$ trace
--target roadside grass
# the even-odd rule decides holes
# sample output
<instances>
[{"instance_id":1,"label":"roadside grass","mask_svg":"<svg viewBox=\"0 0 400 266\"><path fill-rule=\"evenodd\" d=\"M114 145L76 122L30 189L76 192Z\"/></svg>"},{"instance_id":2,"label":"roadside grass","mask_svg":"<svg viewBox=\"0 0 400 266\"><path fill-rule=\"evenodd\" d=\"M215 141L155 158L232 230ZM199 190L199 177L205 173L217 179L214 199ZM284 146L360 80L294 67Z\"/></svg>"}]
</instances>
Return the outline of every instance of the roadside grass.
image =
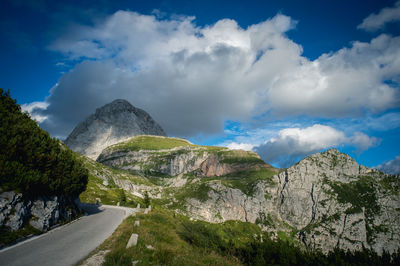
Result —
<instances>
[{"instance_id":1,"label":"roadside grass","mask_svg":"<svg viewBox=\"0 0 400 266\"><path fill-rule=\"evenodd\" d=\"M40 230L36 229L30 225L28 223L26 226L16 231L12 231L4 227L0 228L0 248L9 245L22 239L33 235L38 235L42 233Z\"/></svg>"},{"instance_id":2,"label":"roadside grass","mask_svg":"<svg viewBox=\"0 0 400 266\"><path fill-rule=\"evenodd\" d=\"M235 221L231 221L220 224L215 224L199 221L191 221L186 217L173 212L156 207L153 211L147 215L139 214L135 217L128 217L106 241L100 246L98 250L112 250L106 255L104 265L132 265L132 261L139 261L137 265L241 265L240 261L230 253L228 249L243 248L250 243L255 240L254 235L261 235L261 230L257 225L253 224ZM138 242L137 246L126 249L126 245L132 233L138 234ZM140 221L140 226L134 226L135 221Z\"/></svg>"}]
</instances>

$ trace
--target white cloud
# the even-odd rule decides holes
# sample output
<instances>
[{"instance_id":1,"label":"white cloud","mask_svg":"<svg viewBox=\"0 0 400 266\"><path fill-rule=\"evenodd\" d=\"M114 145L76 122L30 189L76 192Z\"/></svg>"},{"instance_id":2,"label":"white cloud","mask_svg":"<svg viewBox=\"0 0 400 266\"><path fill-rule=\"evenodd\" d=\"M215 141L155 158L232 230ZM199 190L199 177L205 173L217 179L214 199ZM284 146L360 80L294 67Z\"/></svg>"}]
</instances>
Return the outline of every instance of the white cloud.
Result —
<instances>
[{"instance_id":1,"label":"white cloud","mask_svg":"<svg viewBox=\"0 0 400 266\"><path fill-rule=\"evenodd\" d=\"M263 160L269 163L275 164L281 167L288 167L301 157L308 155L327 148L337 146L347 141L347 139L344 133L328 126L327 126L317 124L303 129L299 128L289 128L279 131L276 137L269 140L263 144L255 148L255 150Z\"/></svg>"},{"instance_id":2,"label":"white cloud","mask_svg":"<svg viewBox=\"0 0 400 266\"><path fill-rule=\"evenodd\" d=\"M50 45L51 49L61 52L72 59L84 60L63 76L52 90L47 100L49 107L42 113L49 118L41 124L54 135L67 135L75 125L100 106L116 98L125 98L133 104L149 112L164 128L168 134L187 137L199 134L210 134L223 132L223 122L228 119L242 121L267 113L276 117L304 115L319 117L340 117L369 112L377 113L400 105L397 85L400 81L400 37L379 36L368 43L354 42L352 46L329 54L325 54L313 61L302 56L302 47L288 38L285 33L297 24L290 17L280 14L270 19L243 29L233 20L225 19L209 26L197 27L193 17L181 17L166 19L125 11L119 11L93 26L77 26Z\"/></svg>"},{"instance_id":3,"label":"white cloud","mask_svg":"<svg viewBox=\"0 0 400 266\"><path fill-rule=\"evenodd\" d=\"M357 148L357 152L362 152L372 147L376 146L380 144L380 140L374 137L370 137L367 135L361 132L355 132L354 135L349 138L349 142L354 146Z\"/></svg>"},{"instance_id":4,"label":"white cloud","mask_svg":"<svg viewBox=\"0 0 400 266\"><path fill-rule=\"evenodd\" d=\"M287 167L303 157L325 149L347 145L354 146L359 153L380 143L379 140L374 137L370 137L365 134L360 132L356 132L351 136L346 136L345 133L330 126L317 124L304 128L288 128L280 130L275 137L268 140L264 143L252 149L257 152L264 161L282 167Z\"/></svg>"},{"instance_id":5,"label":"white cloud","mask_svg":"<svg viewBox=\"0 0 400 266\"><path fill-rule=\"evenodd\" d=\"M392 22L400 21L400 1L397 1L394 6L395 7L391 7L383 8L379 13L370 15L366 18L363 21L357 28L362 29L368 31L375 31L383 28L385 24Z\"/></svg>"},{"instance_id":6,"label":"white cloud","mask_svg":"<svg viewBox=\"0 0 400 266\"><path fill-rule=\"evenodd\" d=\"M400 156L396 156L396 158L387 162L385 162L375 168L379 169L379 170L389 174L395 174L399 175L400 173Z\"/></svg>"},{"instance_id":7,"label":"white cloud","mask_svg":"<svg viewBox=\"0 0 400 266\"><path fill-rule=\"evenodd\" d=\"M251 151L254 147L256 145L247 143L242 143L230 142L230 143L226 145L226 147L232 150L240 149L242 150Z\"/></svg>"},{"instance_id":8,"label":"white cloud","mask_svg":"<svg viewBox=\"0 0 400 266\"><path fill-rule=\"evenodd\" d=\"M51 104L46 112L52 118L42 126L54 134L68 134L75 125L98 107L116 98L125 98L133 104L149 112L165 129L169 135L190 136L202 133L221 133L225 119L245 119L251 116L257 106L263 109L265 101L258 77L263 76L262 71L254 77L249 76L258 52L272 48L282 54L287 50L293 49L292 54L299 54L301 48L285 37L284 32L292 28L294 23L288 16L280 15L246 29L241 29L235 21L226 19L202 28L196 27L192 17L182 17L178 19L158 20L153 16L147 16L132 12L119 11L95 27L79 27L51 44L52 49L62 52L73 59L80 58L92 58L98 61L84 61L60 79L58 85L53 88L47 101ZM88 49L82 49L81 41L92 43Z\"/></svg>"},{"instance_id":9,"label":"white cloud","mask_svg":"<svg viewBox=\"0 0 400 266\"><path fill-rule=\"evenodd\" d=\"M313 116L337 117L361 114L366 110L377 113L399 105L399 92L397 87L388 85L391 81L398 84L400 78L400 37L392 37L385 35L380 35L369 43L354 42L352 48L344 48L334 53L322 55L313 62L305 61L290 70L282 71L275 79L268 92L268 98L270 109L275 113L288 115L305 114Z\"/></svg>"},{"instance_id":10,"label":"white cloud","mask_svg":"<svg viewBox=\"0 0 400 266\"><path fill-rule=\"evenodd\" d=\"M33 102L28 104L23 104L22 103L21 108L23 112L27 112L30 114L31 118L40 123L45 121L47 118L47 116L43 115L40 114L40 111L46 110L49 104L46 102Z\"/></svg>"}]
</instances>

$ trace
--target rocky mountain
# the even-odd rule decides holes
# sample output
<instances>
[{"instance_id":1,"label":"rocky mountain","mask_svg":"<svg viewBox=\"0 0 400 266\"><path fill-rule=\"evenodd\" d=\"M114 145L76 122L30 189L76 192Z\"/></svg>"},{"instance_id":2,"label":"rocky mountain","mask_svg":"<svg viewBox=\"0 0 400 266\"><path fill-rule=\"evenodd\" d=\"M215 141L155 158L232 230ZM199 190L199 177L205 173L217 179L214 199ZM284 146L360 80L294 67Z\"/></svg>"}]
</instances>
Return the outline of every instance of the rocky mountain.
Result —
<instances>
[{"instance_id":1,"label":"rocky mountain","mask_svg":"<svg viewBox=\"0 0 400 266\"><path fill-rule=\"evenodd\" d=\"M275 169L262 161L255 153L243 151L232 151L224 148L199 146L181 139L147 136L138 136L129 140L107 147L100 155L96 161L120 171L124 171L149 181L155 185L148 190L154 203L197 220L201 220L214 223L236 220L258 224L263 230L270 233L272 237L290 239L299 245L314 250L327 252L337 247L346 250L360 250L364 247L373 249L380 254L385 250L392 253L400 248L400 179L363 166L347 155L333 149L307 157L288 169ZM121 186L127 191L134 191L136 186L126 182ZM142 184L141 193L145 189Z\"/></svg>"},{"instance_id":2,"label":"rocky mountain","mask_svg":"<svg viewBox=\"0 0 400 266\"><path fill-rule=\"evenodd\" d=\"M154 135L167 136L164 131L152 118L147 112L133 106L125 100L118 99L97 109L95 113L91 115L85 120L77 125L64 142L69 148L90 158L96 159L103 149L111 145L122 141L136 135Z\"/></svg>"},{"instance_id":3,"label":"rocky mountain","mask_svg":"<svg viewBox=\"0 0 400 266\"><path fill-rule=\"evenodd\" d=\"M187 196L184 205L185 210L191 217L212 222L220 222L228 220L238 220L256 223L274 235L284 234L302 243L309 248L326 252L338 247L347 250L361 250L363 246L374 250L380 254L385 250L394 253L400 246L400 181L398 177L386 175L378 171L361 166L348 156L333 149L322 153L318 153L304 159L295 165L266 180L259 180L253 184L251 193L247 193L239 186L231 186L218 179L202 182L203 189L207 192L202 198Z\"/></svg>"},{"instance_id":4,"label":"rocky mountain","mask_svg":"<svg viewBox=\"0 0 400 266\"><path fill-rule=\"evenodd\" d=\"M274 168L262 161L256 153L240 150L231 150L221 147L214 147L194 145L186 140L177 138L170 138L154 136L137 136L128 140L109 147L102 151L97 160L99 162L114 168L152 175L163 175L171 177L181 177L185 175L191 175L197 177L206 177L221 176L250 169L266 168L271 169Z\"/></svg>"}]
</instances>

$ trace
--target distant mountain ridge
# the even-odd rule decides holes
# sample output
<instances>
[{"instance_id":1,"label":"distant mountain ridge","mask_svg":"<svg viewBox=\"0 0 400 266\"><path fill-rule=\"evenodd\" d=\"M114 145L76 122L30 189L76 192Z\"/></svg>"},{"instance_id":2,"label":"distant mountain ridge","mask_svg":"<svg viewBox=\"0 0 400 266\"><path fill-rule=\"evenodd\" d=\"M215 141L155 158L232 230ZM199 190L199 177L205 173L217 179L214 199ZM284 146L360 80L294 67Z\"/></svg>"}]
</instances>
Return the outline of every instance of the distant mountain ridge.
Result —
<instances>
[{"instance_id":1,"label":"distant mountain ridge","mask_svg":"<svg viewBox=\"0 0 400 266\"><path fill-rule=\"evenodd\" d=\"M73 150L95 160L101 152L105 148L116 143L120 142L137 135L153 135L166 136L165 132L161 127L148 113L141 109L134 107L127 100L118 99L97 109L96 112L77 125L65 141L66 145Z\"/></svg>"}]
</instances>

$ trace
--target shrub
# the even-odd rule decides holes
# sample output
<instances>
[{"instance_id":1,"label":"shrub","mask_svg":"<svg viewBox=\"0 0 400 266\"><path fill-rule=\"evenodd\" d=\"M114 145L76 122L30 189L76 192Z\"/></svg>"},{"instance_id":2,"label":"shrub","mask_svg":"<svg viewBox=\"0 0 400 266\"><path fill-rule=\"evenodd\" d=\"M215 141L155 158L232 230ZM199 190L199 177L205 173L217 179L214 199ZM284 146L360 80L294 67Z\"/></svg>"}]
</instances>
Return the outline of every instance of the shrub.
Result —
<instances>
[{"instance_id":1,"label":"shrub","mask_svg":"<svg viewBox=\"0 0 400 266\"><path fill-rule=\"evenodd\" d=\"M78 196L81 192L85 190L88 178L88 172L78 160L74 157L73 153L56 139L50 137L48 133L39 128L36 122L30 119L29 114L21 112L21 108L10 96L9 92L5 92L0 88L0 187L4 190L16 190L22 192L25 196L46 195L61 195Z\"/></svg>"}]
</instances>

